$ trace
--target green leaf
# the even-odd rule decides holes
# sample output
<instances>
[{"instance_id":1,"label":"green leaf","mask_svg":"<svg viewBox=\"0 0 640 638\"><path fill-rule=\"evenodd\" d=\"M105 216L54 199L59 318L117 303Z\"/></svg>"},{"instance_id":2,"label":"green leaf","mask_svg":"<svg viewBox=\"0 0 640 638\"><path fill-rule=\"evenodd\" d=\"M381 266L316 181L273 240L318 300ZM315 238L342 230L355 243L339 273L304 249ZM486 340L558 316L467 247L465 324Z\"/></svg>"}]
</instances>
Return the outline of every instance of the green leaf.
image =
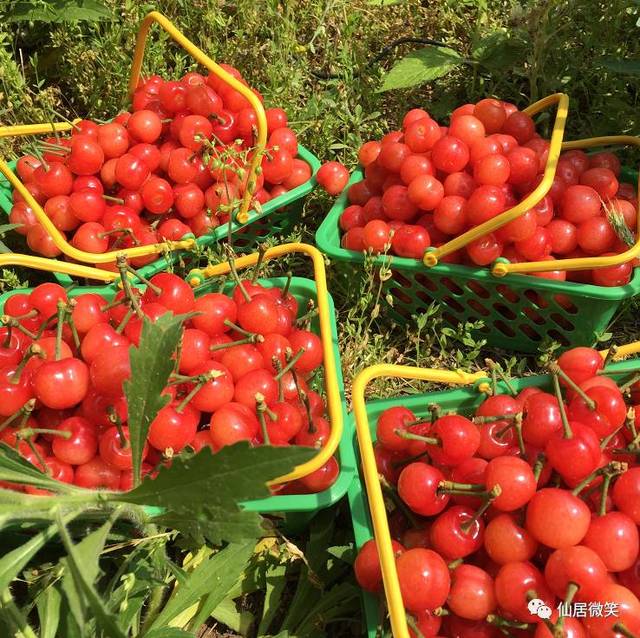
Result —
<instances>
[{"instance_id":1,"label":"green leaf","mask_svg":"<svg viewBox=\"0 0 640 638\"><path fill-rule=\"evenodd\" d=\"M111 12L102 4L94 0L51 0L47 1L16 2L3 18L7 22L38 21L48 23L64 23L84 21L97 21L114 18Z\"/></svg>"},{"instance_id":2,"label":"green leaf","mask_svg":"<svg viewBox=\"0 0 640 638\"><path fill-rule=\"evenodd\" d=\"M134 480L138 483L142 460L142 454L150 425L158 413L170 400L169 396L161 394L166 387L170 375L174 368L173 354L177 348L184 316L174 316L168 313L153 322L145 316L138 348L131 346L130 353L131 377L124 385L128 406L128 424L132 448Z\"/></svg>"},{"instance_id":3,"label":"green leaf","mask_svg":"<svg viewBox=\"0 0 640 638\"><path fill-rule=\"evenodd\" d=\"M62 597L60 592L56 585L51 584L41 592L36 601L40 631L40 638L55 638L58 629L60 618L60 610Z\"/></svg>"},{"instance_id":4,"label":"green leaf","mask_svg":"<svg viewBox=\"0 0 640 638\"><path fill-rule=\"evenodd\" d=\"M397 5L405 2L407 0L368 0L368 4L374 6L383 7Z\"/></svg>"},{"instance_id":5,"label":"green leaf","mask_svg":"<svg viewBox=\"0 0 640 638\"><path fill-rule=\"evenodd\" d=\"M599 63L605 68L611 71L622 74L629 75L636 77L640 77L640 60L630 59L602 58Z\"/></svg>"},{"instance_id":6,"label":"green leaf","mask_svg":"<svg viewBox=\"0 0 640 638\"><path fill-rule=\"evenodd\" d=\"M46 543L57 535L57 524L52 524L44 530L19 547L3 555L2 559L0 559L0 591L6 589L31 559ZM68 520L74 518L69 515Z\"/></svg>"},{"instance_id":7,"label":"green leaf","mask_svg":"<svg viewBox=\"0 0 640 638\"><path fill-rule=\"evenodd\" d=\"M279 564L268 567L265 577L266 583L262 617L258 630L258 635L266 634L276 615L280 610L280 606L282 595L287 584L287 581L285 577L287 568L286 565Z\"/></svg>"},{"instance_id":8,"label":"green leaf","mask_svg":"<svg viewBox=\"0 0 640 638\"><path fill-rule=\"evenodd\" d=\"M233 591L215 608L211 615L214 619L228 627L233 631L243 636L248 636L254 623L254 615L250 612L246 610L238 611L236 604L232 597Z\"/></svg>"},{"instance_id":9,"label":"green leaf","mask_svg":"<svg viewBox=\"0 0 640 638\"><path fill-rule=\"evenodd\" d=\"M158 628L169 624L173 618L194 604L202 601L202 612L208 617L213 610L222 602L239 577L252 554L255 544L255 540L249 543L239 544L231 544L196 567L189 575L186 581L177 588L172 596L153 623L152 628Z\"/></svg>"},{"instance_id":10,"label":"green leaf","mask_svg":"<svg viewBox=\"0 0 640 638\"><path fill-rule=\"evenodd\" d=\"M411 53L402 59L385 75L380 92L403 88L415 87L443 76L464 62L463 58L452 49L428 46Z\"/></svg>"},{"instance_id":11,"label":"green leaf","mask_svg":"<svg viewBox=\"0 0 640 638\"><path fill-rule=\"evenodd\" d=\"M215 545L225 541L238 541L257 537L262 531L260 516L254 512L241 511L238 503L269 496L267 482L307 461L317 453L314 449L299 447L250 447L245 441L225 447L214 455L208 447L190 458L174 457L171 467L162 467L154 480L148 479L132 491L117 496L120 501L143 505L157 506L168 510L167 514L158 519L159 524L170 526L192 535L201 533Z\"/></svg>"},{"instance_id":12,"label":"green leaf","mask_svg":"<svg viewBox=\"0 0 640 638\"><path fill-rule=\"evenodd\" d=\"M1 225L0 226L0 236L2 236L8 232L22 226L24 224L3 224Z\"/></svg>"},{"instance_id":13,"label":"green leaf","mask_svg":"<svg viewBox=\"0 0 640 638\"><path fill-rule=\"evenodd\" d=\"M493 71L508 69L520 64L526 55L529 42L528 35L520 30L512 30L500 29L483 36L472 45L472 57L486 68Z\"/></svg>"},{"instance_id":14,"label":"green leaf","mask_svg":"<svg viewBox=\"0 0 640 638\"><path fill-rule=\"evenodd\" d=\"M85 490L83 490L55 480L49 477L26 460L14 449L4 443L0 443L0 481L15 482L53 491L72 493L79 493Z\"/></svg>"},{"instance_id":15,"label":"green leaf","mask_svg":"<svg viewBox=\"0 0 640 638\"><path fill-rule=\"evenodd\" d=\"M76 588L82 593L91 609L97 624L111 638L127 638L119 626L115 615L109 612L100 596L91 582L92 568L83 562L83 558L86 558L87 550L79 552L72 542L58 509L56 515L59 532L66 550L68 552L67 561L73 577Z\"/></svg>"}]
</instances>

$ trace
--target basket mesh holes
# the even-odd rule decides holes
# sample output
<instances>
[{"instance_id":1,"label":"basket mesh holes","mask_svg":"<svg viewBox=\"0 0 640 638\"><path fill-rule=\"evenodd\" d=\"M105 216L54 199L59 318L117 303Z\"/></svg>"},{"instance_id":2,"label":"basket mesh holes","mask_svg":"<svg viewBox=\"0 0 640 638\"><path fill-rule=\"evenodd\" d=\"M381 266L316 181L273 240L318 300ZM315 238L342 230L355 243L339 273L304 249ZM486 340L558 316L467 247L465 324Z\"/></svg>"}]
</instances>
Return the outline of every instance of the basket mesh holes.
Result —
<instances>
[{"instance_id":1,"label":"basket mesh holes","mask_svg":"<svg viewBox=\"0 0 640 638\"><path fill-rule=\"evenodd\" d=\"M415 291L415 296L427 305L429 305L435 301L436 301L436 299L430 295L422 291Z\"/></svg>"},{"instance_id":2,"label":"basket mesh holes","mask_svg":"<svg viewBox=\"0 0 640 638\"><path fill-rule=\"evenodd\" d=\"M529 289L524 291L524 296L530 301L534 304L539 307L545 307L541 303L540 297L536 291L531 289Z\"/></svg>"},{"instance_id":3,"label":"basket mesh holes","mask_svg":"<svg viewBox=\"0 0 640 638\"><path fill-rule=\"evenodd\" d=\"M420 284L420 285L428 290L432 291L436 291L438 287L437 286L434 281L422 274L417 274L415 277L416 282Z\"/></svg>"},{"instance_id":4,"label":"basket mesh holes","mask_svg":"<svg viewBox=\"0 0 640 638\"><path fill-rule=\"evenodd\" d=\"M465 310L461 303L460 303L451 297L447 296L448 297L443 297L442 302L446 304L453 310L461 314Z\"/></svg>"},{"instance_id":5,"label":"basket mesh holes","mask_svg":"<svg viewBox=\"0 0 640 638\"><path fill-rule=\"evenodd\" d=\"M444 320L448 323L453 326L458 326L460 322L460 320L456 317L452 315L448 312L443 312L442 316Z\"/></svg>"},{"instance_id":6,"label":"basket mesh holes","mask_svg":"<svg viewBox=\"0 0 640 638\"><path fill-rule=\"evenodd\" d=\"M557 341L564 346L569 346L569 341L564 334L554 329L552 329L547 332L548 336Z\"/></svg>"},{"instance_id":7,"label":"basket mesh holes","mask_svg":"<svg viewBox=\"0 0 640 638\"><path fill-rule=\"evenodd\" d=\"M551 313L550 316L555 323L562 328L567 331L573 331L575 328L573 324L569 320L558 313Z\"/></svg>"},{"instance_id":8,"label":"basket mesh holes","mask_svg":"<svg viewBox=\"0 0 640 638\"><path fill-rule=\"evenodd\" d=\"M467 283L466 287L475 294L480 297L486 299L490 298L490 292L485 288L476 282L472 281Z\"/></svg>"},{"instance_id":9,"label":"basket mesh holes","mask_svg":"<svg viewBox=\"0 0 640 638\"><path fill-rule=\"evenodd\" d=\"M512 289L508 286L504 284L501 284L496 287L497 292L507 301L511 303L517 303L520 298L518 294Z\"/></svg>"},{"instance_id":10,"label":"basket mesh holes","mask_svg":"<svg viewBox=\"0 0 640 638\"><path fill-rule=\"evenodd\" d=\"M518 326L520 331L533 341L540 341L542 338L530 325L522 324Z\"/></svg>"},{"instance_id":11,"label":"basket mesh holes","mask_svg":"<svg viewBox=\"0 0 640 638\"><path fill-rule=\"evenodd\" d=\"M443 277L440 283L455 295L460 295L464 294L463 289L451 279L447 277Z\"/></svg>"},{"instance_id":12,"label":"basket mesh holes","mask_svg":"<svg viewBox=\"0 0 640 638\"><path fill-rule=\"evenodd\" d=\"M411 297L399 289L394 287L390 289L391 294L402 302L406 304L411 304L412 302Z\"/></svg>"},{"instance_id":13,"label":"basket mesh holes","mask_svg":"<svg viewBox=\"0 0 640 638\"><path fill-rule=\"evenodd\" d=\"M496 320L494 323L495 328L497 329L505 335L509 337L515 337L515 331L507 324L501 320Z\"/></svg>"},{"instance_id":14,"label":"basket mesh holes","mask_svg":"<svg viewBox=\"0 0 640 638\"><path fill-rule=\"evenodd\" d=\"M577 314L579 309L575 306L567 295L560 294L554 296L553 299L554 303L561 308L562 311L571 314Z\"/></svg>"},{"instance_id":15,"label":"basket mesh holes","mask_svg":"<svg viewBox=\"0 0 640 638\"><path fill-rule=\"evenodd\" d=\"M480 315L484 317L488 316L490 314L489 310L482 305L477 299L470 299L466 301L470 308L471 308Z\"/></svg>"},{"instance_id":16,"label":"basket mesh holes","mask_svg":"<svg viewBox=\"0 0 640 638\"><path fill-rule=\"evenodd\" d=\"M537 311L531 308L524 308L523 311L524 313L530 320L539 325L544 325L545 321L544 317Z\"/></svg>"},{"instance_id":17,"label":"basket mesh holes","mask_svg":"<svg viewBox=\"0 0 640 638\"><path fill-rule=\"evenodd\" d=\"M503 304L497 303L493 304L493 308L499 313L506 318L510 320L515 319L517 315L509 308Z\"/></svg>"},{"instance_id":18,"label":"basket mesh holes","mask_svg":"<svg viewBox=\"0 0 640 638\"><path fill-rule=\"evenodd\" d=\"M404 287L407 288L411 287L411 281L405 277L398 271L393 270L391 275L392 279Z\"/></svg>"}]
</instances>

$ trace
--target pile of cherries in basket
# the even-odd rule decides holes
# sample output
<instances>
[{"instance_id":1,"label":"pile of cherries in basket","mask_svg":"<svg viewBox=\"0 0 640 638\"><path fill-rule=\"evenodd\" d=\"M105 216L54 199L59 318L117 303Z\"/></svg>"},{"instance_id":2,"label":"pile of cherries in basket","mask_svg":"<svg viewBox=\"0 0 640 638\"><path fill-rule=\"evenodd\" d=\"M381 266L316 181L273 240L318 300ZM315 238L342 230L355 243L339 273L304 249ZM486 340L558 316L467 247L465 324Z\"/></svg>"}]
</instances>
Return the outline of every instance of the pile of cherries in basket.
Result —
<instances>
[{"instance_id":1,"label":"pile of cherries in basket","mask_svg":"<svg viewBox=\"0 0 640 638\"><path fill-rule=\"evenodd\" d=\"M74 125L70 136L51 137L35 146L17 161L17 174L59 231L63 232L76 249L95 253L183 238L187 234L202 236L229 220L249 187L254 193L254 205L263 204L304 183L311 177L311 167L298 157L297 135L289 128L286 113L280 108L267 108L268 143L255 183L248 184L248 166L254 152L256 133L256 114L246 98L214 75L203 76L191 71L177 82L153 76L143 81L133 95L131 112L122 112L107 124L84 119ZM38 222L31 207L14 190L14 203L10 216L34 252L47 257L55 257L61 253L46 231ZM133 259L134 267L156 260L157 254ZM242 75L233 67L222 64L224 69L245 85Z\"/></svg>"},{"instance_id":2,"label":"pile of cherries in basket","mask_svg":"<svg viewBox=\"0 0 640 638\"><path fill-rule=\"evenodd\" d=\"M448 127L441 126L423 109L412 109L404 117L401 130L389 132L379 141L367 141L358 152L365 178L349 187L348 195L349 205L341 215L342 246L350 250L380 252L386 250L400 257L420 259L427 248L439 246L513 207L529 195L540 182L549 155L549 142L538 135L531 117L511 104L494 99L484 99L475 104L466 104L454 110ZM637 221L637 194L632 184L619 181L621 167L618 158L608 151L588 155L581 150L571 150L561 155L551 189L545 197L520 217L495 231L470 242L466 247L443 257L442 262L486 267L502 256L514 263L616 254L624 251L633 244ZM537 275L542 277L608 286L624 285L630 280L634 263L628 262L621 265L588 271L568 272L554 269Z\"/></svg>"},{"instance_id":3,"label":"pile of cherries in basket","mask_svg":"<svg viewBox=\"0 0 640 638\"><path fill-rule=\"evenodd\" d=\"M428 406L432 415L422 420L406 407L390 407L377 420L376 459L384 490L393 509L390 521L398 578L413 638L438 636L490 638L504 636L621 638L640 635L640 567L638 526L640 522L640 385L636 371L616 380L603 372L603 360L597 350L581 347L563 353L549 369L552 382L547 390L531 386L520 391L489 395L470 416L442 412L437 405ZM354 564L359 585L372 592L382 591L382 576L375 542L371 539L361 549Z\"/></svg>"},{"instance_id":4,"label":"pile of cherries in basket","mask_svg":"<svg viewBox=\"0 0 640 638\"><path fill-rule=\"evenodd\" d=\"M63 287L53 283L40 284L28 294L17 293L6 300L0 333L0 441L15 448L29 461L58 480L89 488L128 490L132 484L132 460L123 383L131 376L130 353L139 346L144 316L154 321L166 313L195 313L184 325L174 370L165 391L171 399L151 423L143 460L143 474L153 476L160 464L170 463L173 456L209 447L215 452L240 440L255 445L298 445L322 448L331 434L323 398L309 386L323 364L322 341L309 327L316 310L301 307L286 286L266 288L254 279L238 280L231 293L211 292L195 297L192 288L175 274L161 273L151 277L143 293L127 285L111 302L92 292L69 297ZM320 469L281 489L290 493L322 492L334 482L340 469L333 457ZM27 486L28 493L41 493Z\"/></svg>"}]
</instances>

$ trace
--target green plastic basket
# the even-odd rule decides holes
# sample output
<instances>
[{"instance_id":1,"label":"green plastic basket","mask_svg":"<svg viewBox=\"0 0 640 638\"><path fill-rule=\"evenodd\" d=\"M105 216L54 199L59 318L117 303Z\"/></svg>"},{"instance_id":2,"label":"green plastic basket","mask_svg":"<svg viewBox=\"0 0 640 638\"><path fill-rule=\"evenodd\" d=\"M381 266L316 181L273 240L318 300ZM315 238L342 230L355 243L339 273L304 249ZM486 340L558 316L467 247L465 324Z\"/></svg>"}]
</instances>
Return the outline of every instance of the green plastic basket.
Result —
<instances>
[{"instance_id":1,"label":"green plastic basket","mask_svg":"<svg viewBox=\"0 0 640 638\"><path fill-rule=\"evenodd\" d=\"M536 352L542 343L551 340L559 342L563 348L594 344L603 333L622 302L640 292L640 268L636 268L630 284L618 287L606 287L545 279L528 275L510 274L503 278L496 278L489 269L441 263L431 269L414 259L378 255L372 259L376 265L389 265L393 274L383 285L384 294L393 297L393 305L387 310L399 323L404 324L435 302L442 307L442 317L449 324L455 326L469 322L481 321L484 325L476 332L491 345L512 351ZM334 260L348 264L348 277L366 260L364 254L342 248L339 220L348 203L346 188L316 232L316 246ZM349 185L361 181L365 175L358 169L352 176ZM637 173L625 172L625 178L637 181Z\"/></svg>"},{"instance_id":2,"label":"green plastic basket","mask_svg":"<svg viewBox=\"0 0 640 638\"><path fill-rule=\"evenodd\" d=\"M260 214L254 210L249 211L249 220L244 224L230 222L215 228L212 232L196 239L197 248L204 248L223 241L232 233L235 248L238 253L254 252L258 244L273 238L288 237L301 219L305 197L312 192L317 183L315 176L321 164L317 157L303 146L299 145L298 157L310 164L312 175L308 181L263 205ZM190 253L183 251L174 251L137 270L146 278L165 270L180 259L184 258ZM6 178L0 172L0 208L8 215L12 206L12 190ZM56 280L64 286L73 282L67 274L55 273ZM14 171L16 162L12 162L8 164Z\"/></svg>"},{"instance_id":3,"label":"green plastic basket","mask_svg":"<svg viewBox=\"0 0 640 638\"><path fill-rule=\"evenodd\" d=\"M317 511L331 506L337 502L345 495L357 472L353 442L354 434L350 424L344 431L338 447L340 473L335 483L328 489L317 494L275 495L261 499L249 501L242 504L245 509L259 512L263 514L280 515L284 517L284 525L289 532L296 531L304 527ZM331 319L331 340L336 362L337 380L340 396L344 423L347 424L346 404L340 358L333 300L329 295L328 302ZM297 299L301 308L305 308L308 301L316 298L316 283L309 279L293 277L289 290ZM109 300L115 296L117 289L100 287L75 287L69 291L69 296L73 297L87 293L96 293ZM214 279L210 279L196 289L196 296L217 290L219 282ZM31 289L16 289L0 295L0 314L3 310L6 300L11 296L21 293L28 293ZM275 277L259 281L267 287L283 286L287 278ZM312 329L317 331L319 325L312 323ZM227 291L233 284L228 282L226 287Z\"/></svg>"},{"instance_id":4,"label":"green plastic basket","mask_svg":"<svg viewBox=\"0 0 640 638\"><path fill-rule=\"evenodd\" d=\"M381 413L392 407L405 407L413 411L418 418L429 417L429 405L436 403L445 411L455 409L462 414L471 414L485 398L477 389L478 382L473 385L423 394L414 394L392 399L369 400L366 405L372 441L376 441L376 428L377 420ZM364 479L358 472L348 491L348 497L356 545L358 549L366 542L375 537L369 509ZM368 638L376 638L380 636L381 623L384 617L381 611L381 601L374 595L363 590L362 595ZM527 387L539 387L548 392L554 392L548 375L537 375L509 381L517 392ZM637 372L640 364L640 359L635 358L609 365L606 370L617 373L611 377L620 380ZM350 432L355 431L355 418L351 412L345 422L345 429ZM498 382L499 391L505 393L508 389L504 383ZM356 443L354 451L359 468L360 458Z\"/></svg>"}]
</instances>

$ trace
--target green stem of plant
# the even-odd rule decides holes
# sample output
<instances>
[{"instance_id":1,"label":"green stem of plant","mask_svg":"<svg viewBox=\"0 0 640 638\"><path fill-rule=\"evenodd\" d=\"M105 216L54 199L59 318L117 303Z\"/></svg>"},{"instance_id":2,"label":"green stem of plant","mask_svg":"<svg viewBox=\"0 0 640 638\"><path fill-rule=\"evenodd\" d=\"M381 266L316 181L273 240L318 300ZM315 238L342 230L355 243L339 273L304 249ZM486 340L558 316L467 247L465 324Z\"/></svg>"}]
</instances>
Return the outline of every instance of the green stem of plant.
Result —
<instances>
[{"instance_id":1,"label":"green stem of plant","mask_svg":"<svg viewBox=\"0 0 640 638\"><path fill-rule=\"evenodd\" d=\"M623 394L624 393L640 380L640 373L636 373L625 383L618 387Z\"/></svg>"},{"instance_id":2,"label":"green stem of plant","mask_svg":"<svg viewBox=\"0 0 640 638\"><path fill-rule=\"evenodd\" d=\"M265 339L261 335L257 334L253 334L252 336L242 339L225 343L215 344L208 349L212 352L220 351L236 346L248 344L253 344L262 342Z\"/></svg>"},{"instance_id":3,"label":"green stem of plant","mask_svg":"<svg viewBox=\"0 0 640 638\"><path fill-rule=\"evenodd\" d=\"M73 432L66 430L59 430L44 428L23 428L17 433L17 437L23 439L29 438L39 434L56 436L68 440L71 436Z\"/></svg>"},{"instance_id":4,"label":"green stem of plant","mask_svg":"<svg viewBox=\"0 0 640 638\"><path fill-rule=\"evenodd\" d=\"M258 418L259 421L264 444L269 445L271 444L266 422L265 415L266 410L268 409L264 400L264 396L260 394L256 394L256 406Z\"/></svg>"},{"instance_id":5,"label":"green stem of plant","mask_svg":"<svg viewBox=\"0 0 640 638\"><path fill-rule=\"evenodd\" d=\"M557 399L562 423L563 424L564 438L569 439L573 438L573 434L569 424L565 408L559 381L558 375L552 372L551 377L552 377L555 395Z\"/></svg>"},{"instance_id":6,"label":"green stem of plant","mask_svg":"<svg viewBox=\"0 0 640 638\"><path fill-rule=\"evenodd\" d=\"M541 474L545 466L546 462L546 458L543 453L539 453L534 464L533 469L534 476L537 482L539 481Z\"/></svg>"},{"instance_id":7,"label":"green stem of plant","mask_svg":"<svg viewBox=\"0 0 640 638\"><path fill-rule=\"evenodd\" d=\"M205 380L199 380L196 384L180 403L175 410L178 413L182 413L182 412L197 393L199 392L206 382Z\"/></svg>"},{"instance_id":8,"label":"green stem of plant","mask_svg":"<svg viewBox=\"0 0 640 638\"><path fill-rule=\"evenodd\" d=\"M258 280L263 263L265 254L268 249L267 245L263 243L260 243L257 248L258 252L258 257L256 263L254 267L253 272L251 279L251 283L255 284Z\"/></svg>"},{"instance_id":9,"label":"green stem of plant","mask_svg":"<svg viewBox=\"0 0 640 638\"><path fill-rule=\"evenodd\" d=\"M588 396L582 388L577 384L562 370L558 364L554 363L549 365L549 369L552 374L560 378L579 396L580 396L590 410L593 411L596 409L596 402Z\"/></svg>"},{"instance_id":10,"label":"green stem of plant","mask_svg":"<svg viewBox=\"0 0 640 638\"><path fill-rule=\"evenodd\" d=\"M491 505L494 500L503 492L499 485L495 485L489 492L485 501L469 520L461 524L460 528L464 534L467 534L473 525L481 518Z\"/></svg>"},{"instance_id":11,"label":"green stem of plant","mask_svg":"<svg viewBox=\"0 0 640 638\"><path fill-rule=\"evenodd\" d=\"M132 287L128 277L128 264L125 256L120 254L117 258L117 267L119 271L125 297L129 300L132 308L138 318L142 318L144 316L136 295Z\"/></svg>"},{"instance_id":12,"label":"green stem of plant","mask_svg":"<svg viewBox=\"0 0 640 638\"><path fill-rule=\"evenodd\" d=\"M35 341L38 337L38 334L30 331L26 328L15 318L7 315L3 315L0 320L1 323L8 328L12 329L13 328L17 329L31 339Z\"/></svg>"},{"instance_id":13,"label":"green stem of plant","mask_svg":"<svg viewBox=\"0 0 640 638\"><path fill-rule=\"evenodd\" d=\"M508 414L491 416L474 416L472 420L477 424L483 424L492 423L498 421L506 421L513 420L517 417L516 412L512 414ZM502 432L506 432L512 426L510 425L503 429L505 430L500 430L495 436L500 436Z\"/></svg>"},{"instance_id":14,"label":"green stem of plant","mask_svg":"<svg viewBox=\"0 0 640 638\"><path fill-rule=\"evenodd\" d=\"M136 277L140 281L146 285L154 294L159 295L162 293L162 289L158 286L154 284L135 269L128 264L127 265L127 271Z\"/></svg>"},{"instance_id":15,"label":"green stem of plant","mask_svg":"<svg viewBox=\"0 0 640 638\"><path fill-rule=\"evenodd\" d=\"M618 632L627 638L639 638L625 626L624 623L618 622L613 627L614 631Z\"/></svg>"},{"instance_id":16,"label":"green stem of plant","mask_svg":"<svg viewBox=\"0 0 640 638\"><path fill-rule=\"evenodd\" d=\"M109 195L103 194L101 197L107 201L117 203L115 204L123 205L125 204L125 200L121 198L115 197Z\"/></svg>"},{"instance_id":17,"label":"green stem of plant","mask_svg":"<svg viewBox=\"0 0 640 638\"><path fill-rule=\"evenodd\" d=\"M8 587L0 595L1 606L5 611L9 621L13 627L13 638L38 638L38 637L16 605Z\"/></svg>"},{"instance_id":18,"label":"green stem of plant","mask_svg":"<svg viewBox=\"0 0 640 638\"><path fill-rule=\"evenodd\" d=\"M400 429L396 429L394 432L398 437L409 440L413 440L423 442L427 444L439 447L441 446L441 440L435 437L429 437L417 434Z\"/></svg>"},{"instance_id":19,"label":"green stem of plant","mask_svg":"<svg viewBox=\"0 0 640 638\"><path fill-rule=\"evenodd\" d=\"M276 380L282 379L286 374L292 370L295 365L305 353L305 348L301 348L295 355L291 356L291 352L287 352L285 356L286 356L287 363L282 369L276 376Z\"/></svg>"},{"instance_id":20,"label":"green stem of plant","mask_svg":"<svg viewBox=\"0 0 640 638\"><path fill-rule=\"evenodd\" d=\"M229 266L231 275L237 287L238 286L245 301L245 302L249 302L251 299L250 295L247 292L242 281L239 276L235 264L235 257L230 247L227 247L228 259Z\"/></svg>"},{"instance_id":21,"label":"green stem of plant","mask_svg":"<svg viewBox=\"0 0 640 638\"><path fill-rule=\"evenodd\" d=\"M258 333L253 333L245 330L233 322L227 319L225 319L223 323L226 326L232 329L238 333L246 336L247 337L253 337Z\"/></svg>"},{"instance_id":22,"label":"green stem of plant","mask_svg":"<svg viewBox=\"0 0 640 638\"><path fill-rule=\"evenodd\" d=\"M16 369L8 381L13 384L18 384L20 381L22 373L29 360L34 356L42 356L42 351L40 347L36 344L31 344L27 349L21 361L16 368Z\"/></svg>"},{"instance_id":23,"label":"green stem of plant","mask_svg":"<svg viewBox=\"0 0 640 638\"><path fill-rule=\"evenodd\" d=\"M406 614L406 621L407 625L411 630L415 636L415 638L425 638L418 626L416 619L410 614Z\"/></svg>"},{"instance_id":24,"label":"green stem of plant","mask_svg":"<svg viewBox=\"0 0 640 638\"><path fill-rule=\"evenodd\" d=\"M404 515L411 524L413 528L418 529L420 528L420 524L412 511L411 511L400 497L395 487L389 483L383 475L379 474L380 483L383 490L390 498L394 504Z\"/></svg>"},{"instance_id":25,"label":"green stem of plant","mask_svg":"<svg viewBox=\"0 0 640 638\"><path fill-rule=\"evenodd\" d=\"M283 287L282 286L281 296L283 299L286 298L289 293L289 290L292 282L293 274L291 271L287 271L286 275L286 281Z\"/></svg>"},{"instance_id":26,"label":"green stem of plant","mask_svg":"<svg viewBox=\"0 0 640 638\"><path fill-rule=\"evenodd\" d=\"M510 379L506 375L499 364L490 359L485 359L485 363L493 372L494 370L503 382L512 396L516 396L517 392L513 386Z\"/></svg>"}]
</instances>

